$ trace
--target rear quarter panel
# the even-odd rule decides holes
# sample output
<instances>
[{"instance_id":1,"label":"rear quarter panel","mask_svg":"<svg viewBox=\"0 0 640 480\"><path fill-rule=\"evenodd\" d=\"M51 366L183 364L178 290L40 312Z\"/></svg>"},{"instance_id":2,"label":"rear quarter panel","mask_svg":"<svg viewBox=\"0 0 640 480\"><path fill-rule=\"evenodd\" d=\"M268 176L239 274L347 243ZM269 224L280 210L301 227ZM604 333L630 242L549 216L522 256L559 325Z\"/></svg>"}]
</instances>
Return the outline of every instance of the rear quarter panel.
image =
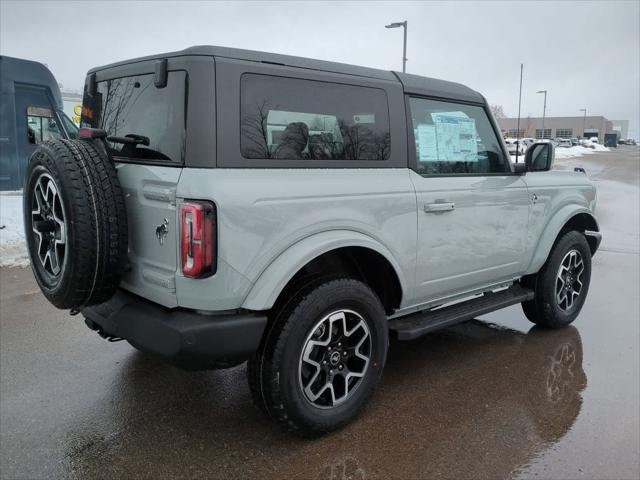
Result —
<instances>
[{"instance_id":1,"label":"rear quarter panel","mask_svg":"<svg viewBox=\"0 0 640 480\"><path fill-rule=\"evenodd\" d=\"M332 231L342 239L340 245L347 243L344 232L354 232L354 238L368 238L392 256L392 263L398 266L402 284L411 286L414 272L416 245L416 206L415 195L407 169L218 169L184 169L178 185L177 200L193 198L210 200L216 204L218 219L218 272L212 278L195 280L178 275L176 279L178 302L181 306L211 310L221 310L241 307L250 289L268 267L286 251L306 238L325 232L325 241L329 241ZM260 305L253 303L252 308L270 308L269 304ZM281 268L289 272L296 269Z\"/></svg>"}]
</instances>

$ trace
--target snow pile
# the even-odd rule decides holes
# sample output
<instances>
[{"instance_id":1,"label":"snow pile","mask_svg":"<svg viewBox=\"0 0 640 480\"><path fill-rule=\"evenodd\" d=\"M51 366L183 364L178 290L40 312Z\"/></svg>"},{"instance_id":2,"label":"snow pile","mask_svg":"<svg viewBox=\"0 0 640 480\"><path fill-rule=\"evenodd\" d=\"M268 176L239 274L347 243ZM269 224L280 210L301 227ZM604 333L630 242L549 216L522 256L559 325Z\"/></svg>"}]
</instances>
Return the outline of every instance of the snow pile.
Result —
<instances>
[{"instance_id":1,"label":"snow pile","mask_svg":"<svg viewBox=\"0 0 640 480\"><path fill-rule=\"evenodd\" d=\"M595 151L609 151L611 150L607 147L598 143L593 143L592 146Z\"/></svg>"},{"instance_id":2,"label":"snow pile","mask_svg":"<svg viewBox=\"0 0 640 480\"><path fill-rule=\"evenodd\" d=\"M22 196L21 192L2 192L0 195L0 266L21 266L28 265L29 261L25 243L25 238L23 226L23 221Z\"/></svg>"},{"instance_id":3,"label":"snow pile","mask_svg":"<svg viewBox=\"0 0 640 480\"><path fill-rule=\"evenodd\" d=\"M600 144L592 143L590 142L587 144L593 146L591 147L581 145L569 147L570 148L562 147L555 147L555 159L563 159L576 157L580 157L586 155L590 155L594 153L601 152L606 152L610 151L610 149ZM515 153L509 155L515 162ZM524 154L520 154L520 156L524 157Z\"/></svg>"},{"instance_id":4,"label":"snow pile","mask_svg":"<svg viewBox=\"0 0 640 480\"><path fill-rule=\"evenodd\" d=\"M555 148L555 158L568 158L581 156L595 153L595 149L588 148L581 146L575 146L568 148Z\"/></svg>"},{"instance_id":5,"label":"snow pile","mask_svg":"<svg viewBox=\"0 0 640 480\"><path fill-rule=\"evenodd\" d=\"M594 153L599 152L609 151L609 148L603 146L599 144L592 144L594 148L588 148L580 145L567 148L557 147L555 150L555 158L566 158L577 157Z\"/></svg>"}]
</instances>

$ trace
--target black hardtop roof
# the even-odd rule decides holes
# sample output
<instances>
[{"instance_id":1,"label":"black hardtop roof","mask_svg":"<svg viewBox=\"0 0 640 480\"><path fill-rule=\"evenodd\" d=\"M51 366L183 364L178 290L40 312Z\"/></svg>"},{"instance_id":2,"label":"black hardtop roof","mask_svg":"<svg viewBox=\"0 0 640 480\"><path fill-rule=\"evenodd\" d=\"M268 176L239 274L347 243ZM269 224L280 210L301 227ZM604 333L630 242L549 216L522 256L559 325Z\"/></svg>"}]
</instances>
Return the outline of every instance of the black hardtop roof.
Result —
<instances>
[{"instance_id":1,"label":"black hardtop roof","mask_svg":"<svg viewBox=\"0 0 640 480\"><path fill-rule=\"evenodd\" d=\"M9 82L15 82L41 86L46 87L52 95L56 108L63 109L63 101L57 81L49 69L44 64L29 60L0 55L0 88L3 92L10 87L12 92L13 86L9 87Z\"/></svg>"},{"instance_id":2,"label":"black hardtop roof","mask_svg":"<svg viewBox=\"0 0 640 480\"><path fill-rule=\"evenodd\" d=\"M484 97L479 93L461 84L410 74L340 63L287 55L217 46L208 46L194 46L178 51L137 58L90 69L89 74L95 72L133 63L157 59L185 56L210 56L276 64L288 66L385 80L395 82L400 81L406 93L467 101L472 102L484 103Z\"/></svg>"}]
</instances>

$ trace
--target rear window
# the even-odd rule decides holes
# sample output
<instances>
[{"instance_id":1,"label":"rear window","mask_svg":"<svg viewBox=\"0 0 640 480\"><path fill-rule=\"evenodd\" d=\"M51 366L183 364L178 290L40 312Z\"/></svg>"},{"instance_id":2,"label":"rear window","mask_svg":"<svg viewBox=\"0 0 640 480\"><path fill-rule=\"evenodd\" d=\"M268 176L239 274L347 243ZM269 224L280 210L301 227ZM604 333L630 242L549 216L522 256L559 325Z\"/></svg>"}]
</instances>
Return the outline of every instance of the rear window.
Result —
<instances>
[{"instance_id":1,"label":"rear window","mask_svg":"<svg viewBox=\"0 0 640 480\"><path fill-rule=\"evenodd\" d=\"M241 149L243 157L251 159L313 160L384 160L389 158L390 148L389 117L386 93L381 89L282 77L253 74L244 74L241 80L242 119L241 124Z\"/></svg>"},{"instance_id":2,"label":"rear window","mask_svg":"<svg viewBox=\"0 0 640 480\"><path fill-rule=\"evenodd\" d=\"M154 86L154 74L133 76L97 82L97 92L93 95L85 94L81 122L81 126L104 129L108 135L108 145L113 156L129 161L142 161L183 163L186 134L186 71L169 72L167 85L161 89Z\"/></svg>"}]
</instances>

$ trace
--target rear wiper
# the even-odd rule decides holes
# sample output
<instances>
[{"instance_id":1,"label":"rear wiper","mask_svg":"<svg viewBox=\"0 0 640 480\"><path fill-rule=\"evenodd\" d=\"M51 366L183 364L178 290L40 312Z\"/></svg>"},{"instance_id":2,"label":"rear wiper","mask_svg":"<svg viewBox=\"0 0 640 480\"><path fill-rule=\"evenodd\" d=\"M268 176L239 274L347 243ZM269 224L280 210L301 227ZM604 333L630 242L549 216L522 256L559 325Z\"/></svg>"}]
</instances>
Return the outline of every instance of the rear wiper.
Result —
<instances>
[{"instance_id":1,"label":"rear wiper","mask_svg":"<svg viewBox=\"0 0 640 480\"><path fill-rule=\"evenodd\" d=\"M113 136L107 136L106 140L114 143L131 144L138 145L136 144L141 144L145 146L150 146L150 139L145 136L134 134L128 134L123 137Z\"/></svg>"}]
</instances>

